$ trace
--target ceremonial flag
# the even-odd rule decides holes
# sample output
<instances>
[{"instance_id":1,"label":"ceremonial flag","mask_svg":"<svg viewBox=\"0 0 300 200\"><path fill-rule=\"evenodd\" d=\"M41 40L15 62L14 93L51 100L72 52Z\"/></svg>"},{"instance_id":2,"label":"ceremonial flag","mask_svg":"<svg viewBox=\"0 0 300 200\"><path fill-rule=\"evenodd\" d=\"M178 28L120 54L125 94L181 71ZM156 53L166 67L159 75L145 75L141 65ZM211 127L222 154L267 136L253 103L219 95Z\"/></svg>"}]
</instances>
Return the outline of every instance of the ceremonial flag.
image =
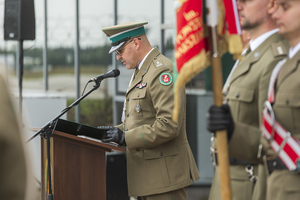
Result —
<instances>
[{"instance_id":1,"label":"ceremonial flag","mask_svg":"<svg viewBox=\"0 0 300 200\"><path fill-rule=\"evenodd\" d=\"M205 69L210 63L209 56L213 56L209 50L208 39L208 30L205 30L207 26L218 26L218 52L222 55L226 52L236 55L240 55L242 51L241 31L239 21L236 3L236 0L207 0L204 2L201 0L175 0L176 16L176 32L174 70L174 77L176 77L174 86L175 98L175 102L173 110L173 120L177 122L180 103L179 91L192 79L199 73ZM203 20L203 6L206 2L207 12L207 19L205 23Z\"/></svg>"},{"instance_id":2,"label":"ceremonial flag","mask_svg":"<svg viewBox=\"0 0 300 200\"><path fill-rule=\"evenodd\" d=\"M177 19L175 52L176 70L178 74L175 83L175 101L172 118L176 123L178 120L178 115L180 104L180 92L187 83L210 64L212 71L212 78L214 98L214 105L221 106L223 101L222 88L223 84L222 79L221 56L228 51L232 54L241 54L242 50L241 32L236 4L236 0L204 0L176 0L176 19ZM223 200L227 200L231 199L231 191L229 171L229 160L227 134L226 130L216 131L219 166L220 170L221 194ZM202 18L203 4L206 3L207 18L205 26ZM210 47L208 44L208 39L210 42ZM204 27L210 28L205 30Z\"/></svg>"},{"instance_id":3,"label":"ceremonial flag","mask_svg":"<svg viewBox=\"0 0 300 200\"><path fill-rule=\"evenodd\" d=\"M207 19L207 25L210 29L211 34L210 39L211 47L210 51L212 56L210 57L211 63L212 82L213 88L214 104L217 106L221 106L223 103L222 86L223 88L222 75L222 68L221 59L222 53L228 51L233 54L241 54L242 50L241 32L239 26L238 15L237 17L236 0L206 0L207 8L208 12ZM222 200L231 200L232 198L230 177L227 132L226 130L221 130L215 132L216 138L216 143L218 154L218 159L220 182L220 187ZM229 48L224 47L225 43Z\"/></svg>"},{"instance_id":4,"label":"ceremonial flag","mask_svg":"<svg viewBox=\"0 0 300 200\"><path fill-rule=\"evenodd\" d=\"M235 55L237 54L240 55L242 51L242 50L241 29L239 20L237 7L236 0L218 0L219 8L220 12L219 19L220 23L218 24L219 26L219 35L225 35L226 39L226 43L228 44L228 52ZM224 23L221 22L223 21Z\"/></svg>"},{"instance_id":5,"label":"ceremonial flag","mask_svg":"<svg viewBox=\"0 0 300 200\"><path fill-rule=\"evenodd\" d=\"M175 103L173 111L173 120L177 122L178 118L178 113L180 105L180 90L185 87L186 84L206 67L206 54L204 36L204 30L202 18L202 0L176 0L175 3L177 24L176 22L176 32L175 53L176 67L175 71L178 74L175 83Z\"/></svg>"}]
</instances>

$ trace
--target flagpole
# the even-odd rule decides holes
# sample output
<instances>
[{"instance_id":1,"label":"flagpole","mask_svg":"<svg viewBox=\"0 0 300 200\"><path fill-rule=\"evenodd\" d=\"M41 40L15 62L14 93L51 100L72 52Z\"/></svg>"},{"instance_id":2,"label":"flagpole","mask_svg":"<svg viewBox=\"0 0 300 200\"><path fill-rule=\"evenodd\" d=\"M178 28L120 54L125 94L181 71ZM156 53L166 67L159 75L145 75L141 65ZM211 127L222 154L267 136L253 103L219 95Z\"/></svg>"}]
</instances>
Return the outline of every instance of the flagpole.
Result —
<instances>
[{"instance_id":1,"label":"flagpole","mask_svg":"<svg viewBox=\"0 0 300 200\"><path fill-rule=\"evenodd\" d=\"M220 180L221 192L222 200L230 200L232 199L230 178L229 163L228 143L227 138L227 131L225 130L215 132L216 135L218 163L220 176ZM211 67L212 83L214 102L215 106L221 106L223 103L222 87L223 87L222 73L220 52L219 54L218 49L217 26L211 26L210 29L211 58Z\"/></svg>"}]
</instances>

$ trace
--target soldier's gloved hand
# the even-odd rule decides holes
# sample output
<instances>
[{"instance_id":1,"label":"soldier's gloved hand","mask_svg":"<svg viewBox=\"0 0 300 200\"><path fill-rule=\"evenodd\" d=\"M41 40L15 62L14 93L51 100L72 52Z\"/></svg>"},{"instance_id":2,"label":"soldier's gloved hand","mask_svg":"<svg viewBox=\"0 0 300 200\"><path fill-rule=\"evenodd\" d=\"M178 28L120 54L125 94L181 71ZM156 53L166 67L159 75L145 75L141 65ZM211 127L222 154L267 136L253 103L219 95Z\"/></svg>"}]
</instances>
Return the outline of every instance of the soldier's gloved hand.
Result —
<instances>
[{"instance_id":1,"label":"soldier's gloved hand","mask_svg":"<svg viewBox=\"0 0 300 200\"><path fill-rule=\"evenodd\" d=\"M227 130L228 142L229 142L232 136L234 128L234 124L230 110L229 106L227 104L223 104L221 107L215 106L214 105L210 107L208 111L207 122L207 129L211 132L215 133L217 131L223 130Z\"/></svg>"},{"instance_id":2,"label":"soldier's gloved hand","mask_svg":"<svg viewBox=\"0 0 300 200\"><path fill-rule=\"evenodd\" d=\"M118 128L115 127L107 131L107 134L105 138L101 140L104 142L115 142L122 146L126 146L125 138L124 133L123 131Z\"/></svg>"}]
</instances>

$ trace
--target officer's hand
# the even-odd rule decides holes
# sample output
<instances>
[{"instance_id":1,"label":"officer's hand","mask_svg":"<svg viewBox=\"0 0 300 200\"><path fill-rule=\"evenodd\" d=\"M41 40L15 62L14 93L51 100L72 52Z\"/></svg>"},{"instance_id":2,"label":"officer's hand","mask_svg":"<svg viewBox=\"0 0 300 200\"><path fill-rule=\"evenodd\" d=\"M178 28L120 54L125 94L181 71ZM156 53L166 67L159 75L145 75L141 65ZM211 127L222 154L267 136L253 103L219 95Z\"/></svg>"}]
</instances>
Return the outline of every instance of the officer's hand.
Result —
<instances>
[{"instance_id":1,"label":"officer's hand","mask_svg":"<svg viewBox=\"0 0 300 200\"><path fill-rule=\"evenodd\" d=\"M207 129L211 132L215 133L217 131L223 130L227 130L228 140L229 142L231 138L233 133L234 128L234 124L230 110L229 106L227 104L223 104L221 107L215 106L214 105L209 108L207 120Z\"/></svg>"},{"instance_id":2,"label":"officer's hand","mask_svg":"<svg viewBox=\"0 0 300 200\"><path fill-rule=\"evenodd\" d=\"M107 134L105 138L101 140L104 142L115 142L122 146L126 146L125 138L124 133L124 132L119 129L115 127L107 131Z\"/></svg>"}]
</instances>

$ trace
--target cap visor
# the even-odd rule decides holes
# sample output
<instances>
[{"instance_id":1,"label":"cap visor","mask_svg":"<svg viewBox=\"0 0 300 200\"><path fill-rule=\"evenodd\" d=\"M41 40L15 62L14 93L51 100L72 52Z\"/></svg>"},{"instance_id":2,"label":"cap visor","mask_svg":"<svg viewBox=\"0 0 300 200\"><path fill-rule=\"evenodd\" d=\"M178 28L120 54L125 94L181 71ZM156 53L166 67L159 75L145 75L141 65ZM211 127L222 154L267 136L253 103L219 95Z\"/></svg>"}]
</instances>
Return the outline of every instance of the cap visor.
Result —
<instances>
[{"instance_id":1,"label":"cap visor","mask_svg":"<svg viewBox=\"0 0 300 200\"><path fill-rule=\"evenodd\" d=\"M120 45L112 46L109 52L109 54L115 51L121 47L125 44L125 41L119 44Z\"/></svg>"}]
</instances>

